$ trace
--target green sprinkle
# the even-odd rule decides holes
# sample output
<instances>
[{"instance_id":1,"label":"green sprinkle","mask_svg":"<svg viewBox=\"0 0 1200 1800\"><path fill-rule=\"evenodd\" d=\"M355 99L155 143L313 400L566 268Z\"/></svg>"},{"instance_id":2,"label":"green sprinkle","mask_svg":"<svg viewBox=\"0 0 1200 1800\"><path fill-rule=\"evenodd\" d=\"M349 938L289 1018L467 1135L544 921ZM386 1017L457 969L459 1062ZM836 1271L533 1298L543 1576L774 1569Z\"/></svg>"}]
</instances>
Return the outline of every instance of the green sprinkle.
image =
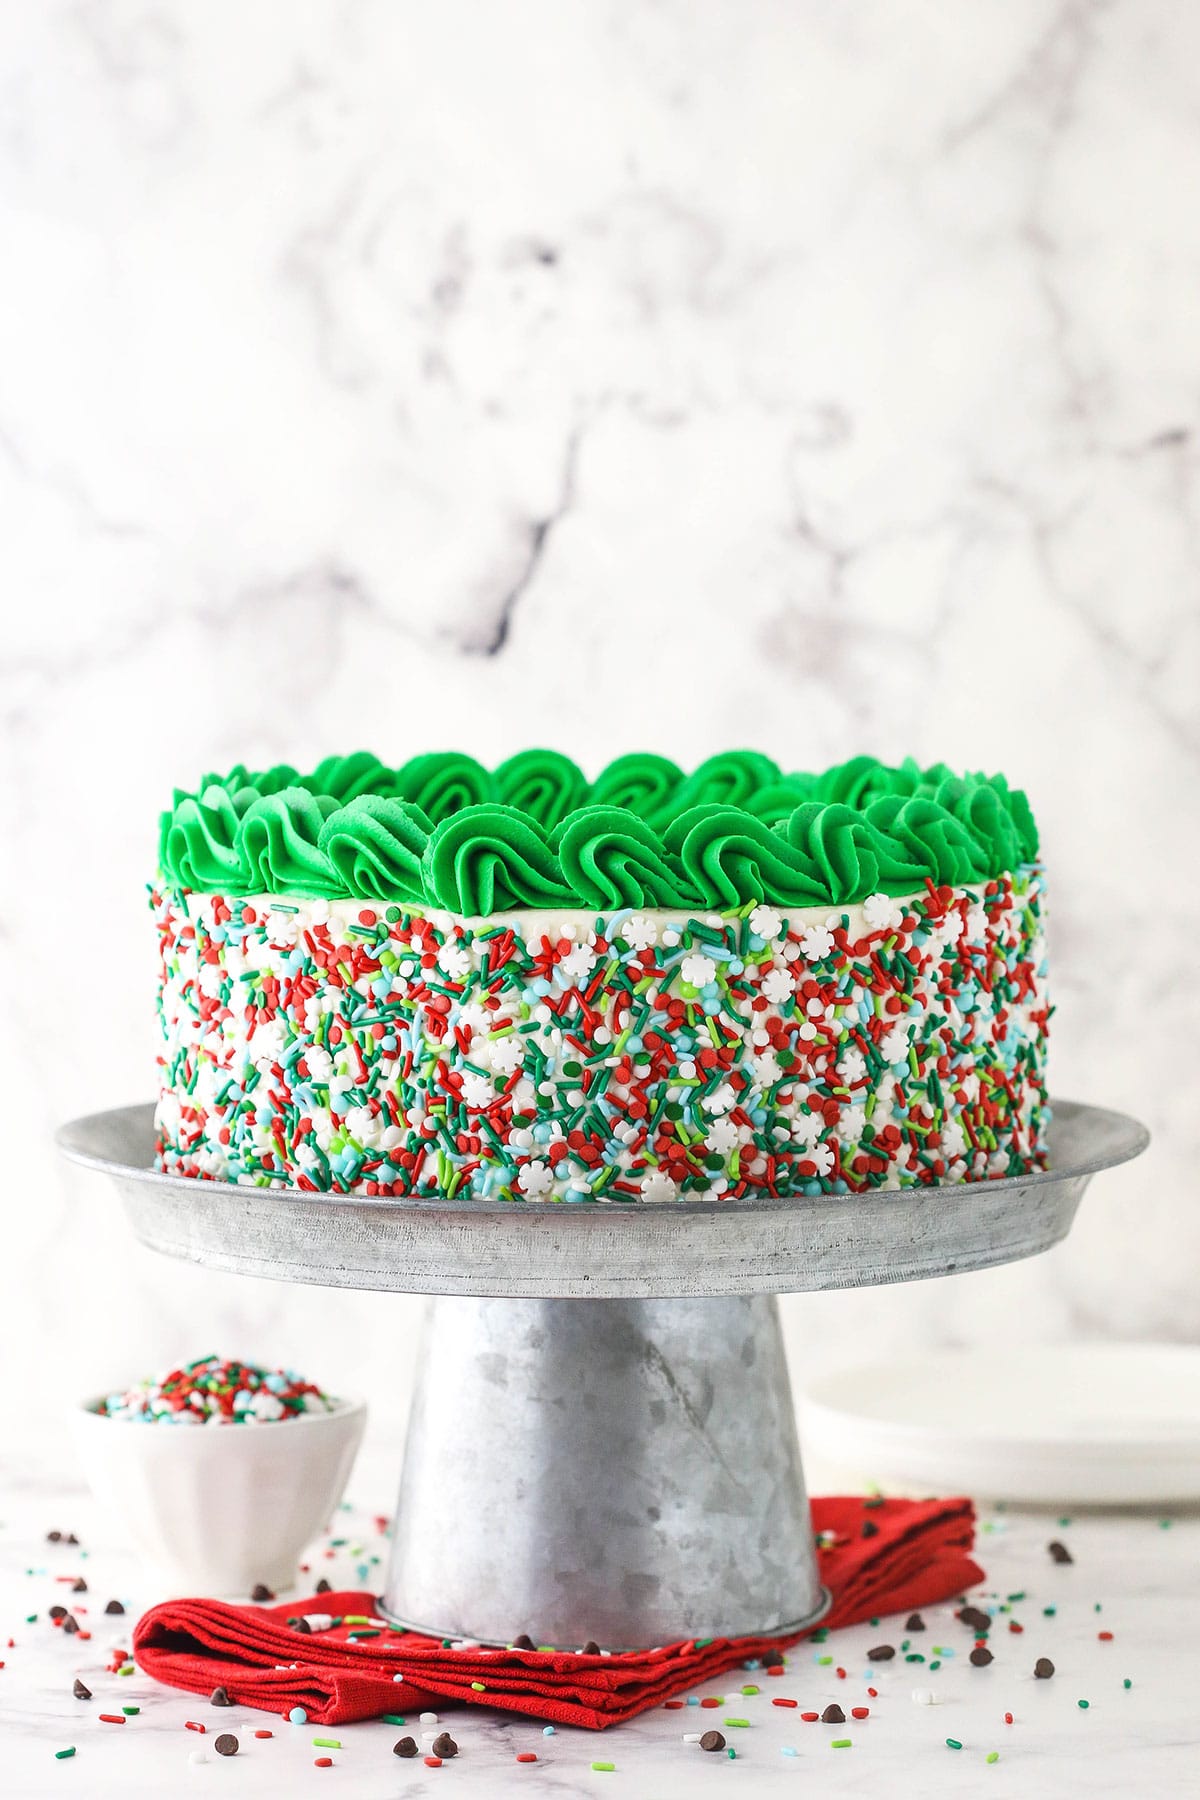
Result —
<instances>
[{"instance_id":1,"label":"green sprinkle","mask_svg":"<svg viewBox=\"0 0 1200 1800\"><path fill-rule=\"evenodd\" d=\"M615 1764L610 1761L593 1761L590 1766L593 1771L602 1772L611 1772L615 1770Z\"/></svg>"},{"instance_id":2,"label":"green sprinkle","mask_svg":"<svg viewBox=\"0 0 1200 1800\"><path fill-rule=\"evenodd\" d=\"M1050 1605L1043 1608L1043 1616L1048 1617L1052 1617L1056 1615L1056 1606Z\"/></svg>"},{"instance_id":3,"label":"green sprinkle","mask_svg":"<svg viewBox=\"0 0 1200 1800\"><path fill-rule=\"evenodd\" d=\"M61 1760L73 1757L76 1753L76 1748L72 1746L57 1751L54 1753L56 1760Z\"/></svg>"},{"instance_id":4,"label":"green sprinkle","mask_svg":"<svg viewBox=\"0 0 1200 1800\"><path fill-rule=\"evenodd\" d=\"M470 1684L473 1691L482 1692L486 1691L485 1683L474 1681Z\"/></svg>"},{"instance_id":5,"label":"green sprinkle","mask_svg":"<svg viewBox=\"0 0 1200 1800\"><path fill-rule=\"evenodd\" d=\"M315 1747L335 1749L341 1749L342 1745L340 1740L322 1737L314 1737L312 1742Z\"/></svg>"},{"instance_id":6,"label":"green sprinkle","mask_svg":"<svg viewBox=\"0 0 1200 1800\"><path fill-rule=\"evenodd\" d=\"M750 1722L748 1719L737 1717L725 1717L724 1724L728 1727L735 1727L744 1728L749 1726Z\"/></svg>"},{"instance_id":7,"label":"green sprinkle","mask_svg":"<svg viewBox=\"0 0 1200 1800\"><path fill-rule=\"evenodd\" d=\"M929 1663L929 1669L933 1671L938 1669L942 1666L940 1660L936 1659Z\"/></svg>"},{"instance_id":8,"label":"green sprinkle","mask_svg":"<svg viewBox=\"0 0 1200 1800\"><path fill-rule=\"evenodd\" d=\"M954 1750L961 1750L963 1746L962 1742L953 1738L948 1737L945 1741L947 1746Z\"/></svg>"},{"instance_id":9,"label":"green sprinkle","mask_svg":"<svg viewBox=\"0 0 1200 1800\"><path fill-rule=\"evenodd\" d=\"M385 1714L380 1716L380 1721L391 1725L402 1726L406 1724L406 1717L399 1715Z\"/></svg>"},{"instance_id":10,"label":"green sprinkle","mask_svg":"<svg viewBox=\"0 0 1200 1800\"><path fill-rule=\"evenodd\" d=\"M140 1707L136 1705L124 1705L121 1710L125 1715L133 1716L138 1715L140 1711Z\"/></svg>"},{"instance_id":11,"label":"green sprinkle","mask_svg":"<svg viewBox=\"0 0 1200 1800\"><path fill-rule=\"evenodd\" d=\"M846 1748L852 1746L852 1740L847 1738L845 1739L831 1740L830 1747L836 1749Z\"/></svg>"},{"instance_id":12,"label":"green sprinkle","mask_svg":"<svg viewBox=\"0 0 1200 1800\"><path fill-rule=\"evenodd\" d=\"M986 1763L993 1764L999 1760L999 1752L994 1751L989 1753L988 1753L985 1759Z\"/></svg>"},{"instance_id":13,"label":"green sprinkle","mask_svg":"<svg viewBox=\"0 0 1200 1800\"><path fill-rule=\"evenodd\" d=\"M1089 1708L1090 1702L1086 1699L1079 1699L1077 1702L1077 1706L1081 1709L1085 1710Z\"/></svg>"},{"instance_id":14,"label":"green sprinkle","mask_svg":"<svg viewBox=\"0 0 1200 1800\"><path fill-rule=\"evenodd\" d=\"M743 1695L750 1696L759 1694L761 1691L759 1687L753 1684L743 1685L741 1691Z\"/></svg>"},{"instance_id":15,"label":"green sprinkle","mask_svg":"<svg viewBox=\"0 0 1200 1800\"><path fill-rule=\"evenodd\" d=\"M815 1659L819 1666L825 1666L832 1665L833 1661L832 1655L824 1655Z\"/></svg>"},{"instance_id":16,"label":"green sprinkle","mask_svg":"<svg viewBox=\"0 0 1200 1800\"><path fill-rule=\"evenodd\" d=\"M1130 1678L1123 1678L1123 1685L1124 1689L1129 1690L1132 1686L1132 1682Z\"/></svg>"}]
</instances>

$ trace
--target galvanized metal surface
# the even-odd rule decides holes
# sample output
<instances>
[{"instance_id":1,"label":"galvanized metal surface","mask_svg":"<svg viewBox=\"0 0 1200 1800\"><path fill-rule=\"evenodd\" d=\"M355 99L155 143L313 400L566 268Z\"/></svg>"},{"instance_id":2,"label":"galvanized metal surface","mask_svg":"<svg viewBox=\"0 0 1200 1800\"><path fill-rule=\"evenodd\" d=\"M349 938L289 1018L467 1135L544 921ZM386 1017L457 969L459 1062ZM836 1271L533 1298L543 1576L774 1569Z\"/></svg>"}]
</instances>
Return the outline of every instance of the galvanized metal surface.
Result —
<instances>
[{"instance_id":1,"label":"galvanized metal surface","mask_svg":"<svg viewBox=\"0 0 1200 1800\"><path fill-rule=\"evenodd\" d=\"M163 1176L153 1170L152 1108L140 1105L80 1119L59 1132L59 1145L71 1158L114 1178L138 1239L163 1253L223 1270L322 1285L485 1297L659 1297L792 1292L891 1283L992 1266L1041 1252L1065 1237L1090 1175L1139 1154L1149 1140L1145 1128L1121 1113L1056 1100L1050 1135L1050 1171L1022 1178L865 1194L648 1205L501 1204L362 1198Z\"/></svg>"},{"instance_id":2,"label":"galvanized metal surface","mask_svg":"<svg viewBox=\"0 0 1200 1800\"><path fill-rule=\"evenodd\" d=\"M643 1206L502 1205L361 1199L166 1177L153 1171L152 1107L131 1107L77 1121L58 1134L65 1153L115 1179L136 1235L152 1248L211 1267L309 1283L464 1296L432 1302L404 1465L386 1604L393 1615L443 1634L506 1642L524 1630L540 1642L637 1646L688 1636L784 1629L822 1606L776 1304L767 1294L901 1281L1004 1263L1046 1249L1066 1234L1090 1175L1138 1154L1149 1140L1144 1127L1118 1113L1056 1101L1048 1173L1012 1180L860 1195Z\"/></svg>"},{"instance_id":3,"label":"galvanized metal surface","mask_svg":"<svg viewBox=\"0 0 1200 1800\"><path fill-rule=\"evenodd\" d=\"M688 1636L782 1630L818 1617L825 1603L817 1571L776 1300L774 1298L607 1301L437 1299L431 1306L410 1422L384 1606L393 1617L437 1632L505 1643L525 1631L537 1642L577 1648L591 1637L606 1648L652 1645Z\"/></svg>"}]
</instances>

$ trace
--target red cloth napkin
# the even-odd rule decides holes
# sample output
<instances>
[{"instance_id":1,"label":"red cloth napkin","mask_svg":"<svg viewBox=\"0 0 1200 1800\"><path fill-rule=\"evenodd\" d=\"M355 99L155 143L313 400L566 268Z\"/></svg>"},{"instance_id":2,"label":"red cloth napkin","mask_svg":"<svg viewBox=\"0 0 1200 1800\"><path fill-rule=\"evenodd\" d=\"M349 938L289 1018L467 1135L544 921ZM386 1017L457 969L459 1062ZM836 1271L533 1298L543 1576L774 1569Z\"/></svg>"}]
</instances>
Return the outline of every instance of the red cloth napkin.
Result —
<instances>
[{"instance_id":1,"label":"red cloth napkin","mask_svg":"<svg viewBox=\"0 0 1200 1800\"><path fill-rule=\"evenodd\" d=\"M207 1696L220 1685L237 1705L286 1714L301 1706L312 1723L332 1725L455 1702L486 1705L562 1724L602 1729L697 1685L750 1658L768 1660L804 1635L685 1641L653 1649L605 1656L528 1650L443 1647L439 1640L388 1627L375 1637L350 1641L348 1625L309 1635L298 1633L285 1622L303 1613L377 1616L373 1595L346 1590L270 1606L235 1606L203 1599L170 1600L146 1612L135 1628L132 1654L143 1671L168 1684ZM823 1498L811 1502L821 1575L834 1599L824 1624L836 1627L888 1612L908 1611L957 1595L983 1578L971 1556L975 1513L969 1499L866 1502L859 1498Z\"/></svg>"}]
</instances>

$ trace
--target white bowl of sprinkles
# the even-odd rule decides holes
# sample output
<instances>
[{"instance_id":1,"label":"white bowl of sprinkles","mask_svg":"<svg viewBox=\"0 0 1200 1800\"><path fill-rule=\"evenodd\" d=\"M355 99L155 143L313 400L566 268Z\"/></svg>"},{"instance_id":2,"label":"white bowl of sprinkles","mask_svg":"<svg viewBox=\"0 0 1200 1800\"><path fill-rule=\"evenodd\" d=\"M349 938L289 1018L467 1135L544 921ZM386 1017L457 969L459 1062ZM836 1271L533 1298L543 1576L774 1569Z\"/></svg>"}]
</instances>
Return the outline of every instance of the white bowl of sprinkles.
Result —
<instances>
[{"instance_id":1,"label":"white bowl of sprinkles","mask_svg":"<svg viewBox=\"0 0 1200 1800\"><path fill-rule=\"evenodd\" d=\"M135 1546L157 1570L171 1593L238 1599L264 1598L296 1586L300 1554L324 1527L344 1493L365 1426L366 1403L333 1397L288 1371L265 1369L228 1359L203 1357L126 1391L92 1398L72 1412L73 1434L89 1486Z\"/></svg>"}]
</instances>

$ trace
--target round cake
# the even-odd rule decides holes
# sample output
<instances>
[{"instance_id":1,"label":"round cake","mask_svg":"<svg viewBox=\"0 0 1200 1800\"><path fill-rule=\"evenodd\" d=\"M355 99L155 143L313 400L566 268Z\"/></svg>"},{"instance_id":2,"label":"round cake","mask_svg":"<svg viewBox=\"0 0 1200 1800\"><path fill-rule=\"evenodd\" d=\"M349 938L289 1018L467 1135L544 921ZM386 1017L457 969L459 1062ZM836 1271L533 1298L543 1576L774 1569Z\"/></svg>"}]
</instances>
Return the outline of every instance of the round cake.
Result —
<instances>
[{"instance_id":1,"label":"round cake","mask_svg":"<svg viewBox=\"0 0 1200 1800\"><path fill-rule=\"evenodd\" d=\"M567 756L532 749L490 771L459 752L428 753L393 769L366 752L326 760L309 776L288 767L207 776L163 815L152 905L160 942L158 1167L167 1173L309 1190L464 1201L628 1203L840 1192L1017 1175L1045 1164L1047 1027L1044 879L1027 798L1002 778L858 758L818 774L785 774L767 756L743 750L714 756L690 774L656 754L621 756L590 782Z\"/></svg>"}]
</instances>

